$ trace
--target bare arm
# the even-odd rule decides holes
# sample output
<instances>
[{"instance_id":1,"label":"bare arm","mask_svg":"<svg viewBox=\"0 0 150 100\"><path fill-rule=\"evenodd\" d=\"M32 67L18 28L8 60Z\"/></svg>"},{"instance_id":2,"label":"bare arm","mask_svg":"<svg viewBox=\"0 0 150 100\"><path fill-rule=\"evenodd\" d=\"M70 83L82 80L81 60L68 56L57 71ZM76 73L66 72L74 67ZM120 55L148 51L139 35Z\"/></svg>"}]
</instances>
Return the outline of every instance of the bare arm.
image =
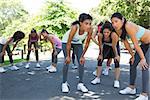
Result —
<instances>
[{"instance_id":1,"label":"bare arm","mask_svg":"<svg viewBox=\"0 0 150 100\"><path fill-rule=\"evenodd\" d=\"M17 45L19 41L16 41L15 45L13 47L12 51L14 51L14 50Z\"/></svg>"},{"instance_id":2,"label":"bare arm","mask_svg":"<svg viewBox=\"0 0 150 100\"><path fill-rule=\"evenodd\" d=\"M103 37L102 34L98 34L98 39L99 51L99 55L103 55L103 50L102 37Z\"/></svg>"},{"instance_id":3,"label":"bare arm","mask_svg":"<svg viewBox=\"0 0 150 100\"><path fill-rule=\"evenodd\" d=\"M98 45L98 43L96 39L96 35L100 33L97 33L97 28L92 35L92 41L96 44Z\"/></svg>"},{"instance_id":4,"label":"bare arm","mask_svg":"<svg viewBox=\"0 0 150 100\"><path fill-rule=\"evenodd\" d=\"M89 46L90 40L92 35L93 29L91 28L89 32L88 33L88 34L85 44L81 57L85 57L84 56Z\"/></svg>"},{"instance_id":5,"label":"bare arm","mask_svg":"<svg viewBox=\"0 0 150 100\"><path fill-rule=\"evenodd\" d=\"M132 57L134 57L134 53L133 50L130 45L128 41L127 40L127 39L121 41L124 43L124 44L127 50L128 50Z\"/></svg>"},{"instance_id":6,"label":"bare arm","mask_svg":"<svg viewBox=\"0 0 150 100\"><path fill-rule=\"evenodd\" d=\"M116 47L119 40L119 38L115 32L112 32L111 36L112 40L112 45L113 51L115 55L116 58L118 55L117 47Z\"/></svg>"},{"instance_id":7,"label":"bare arm","mask_svg":"<svg viewBox=\"0 0 150 100\"><path fill-rule=\"evenodd\" d=\"M74 24L71 28L71 29L68 39L66 49L67 47L67 56L70 57L70 52L71 46L71 42L77 30L77 26L75 25Z\"/></svg>"}]
</instances>

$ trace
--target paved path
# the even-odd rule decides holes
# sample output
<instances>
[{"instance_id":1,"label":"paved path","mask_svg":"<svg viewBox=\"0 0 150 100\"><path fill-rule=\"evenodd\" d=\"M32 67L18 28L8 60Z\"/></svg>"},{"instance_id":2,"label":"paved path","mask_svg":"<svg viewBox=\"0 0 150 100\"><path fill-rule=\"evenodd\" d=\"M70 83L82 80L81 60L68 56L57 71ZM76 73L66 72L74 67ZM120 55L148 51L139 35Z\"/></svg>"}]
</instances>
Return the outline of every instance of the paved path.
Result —
<instances>
[{"instance_id":1,"label":"paved path","mask_svg":"<svg viewBox=\"0 0 150 100\"><path fill-rule=\"evenodd\" d=\"M58 69L57 73L49 73L46 71L46 67L50 65L51 62L49 61L51 57L47 52L44 56L44 54L39 55L41 60L40 63L42 67L40 68L35 68L35 63L33 62L32 61L30 69L25 69L24 67L26 63L25 62L16 64L20 69L21 70L16 71L12 71L8 69L10 67L5 68L9 70L5 73L0 73L0 100L83 100L81 99L88 100L132 100L137 96L135 95L121 95L118 93L119 89L113 88L114 73L114 69L110 71L109 76L102 76L101 79L101 84L96 85L92 85L90 82L95 78L92 74L92 73L95 69L97 62L96 57L97 59L98 49L96 46L90 46L86 54L85 72L84 77L84 82L90 91L89 92L84 94L76 89L77 84L78 80L78 76L77 78L78 73L77 69L72 69L70 65L68 76L68 82L70 85L70 92L66 94L61 92L62 73L63 61L63 56L62 51L59 56L59 60L57 69ZM123 53L121 53L121 74L120 79L121 85L120 89L124 88L128 84L129 76L129 66L128 64L129 54ZM138 86L137 89L138 94L141 90L141 72L142 71L138 70L138 77L136 81ZM114 64L112 64L113 69L114 68Z\"/></svg>"}]
</instances>

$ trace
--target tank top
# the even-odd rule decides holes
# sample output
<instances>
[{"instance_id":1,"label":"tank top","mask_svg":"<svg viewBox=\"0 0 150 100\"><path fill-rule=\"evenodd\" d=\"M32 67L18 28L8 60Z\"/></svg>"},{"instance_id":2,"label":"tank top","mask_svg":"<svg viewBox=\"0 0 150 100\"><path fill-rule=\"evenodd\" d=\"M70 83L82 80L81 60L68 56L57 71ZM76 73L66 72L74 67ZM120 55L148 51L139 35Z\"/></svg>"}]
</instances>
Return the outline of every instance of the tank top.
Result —
<instances>
[{"instance_id":1,"label":"tank top","mask_svg":"<svg viewBox=\"0 0 150 100\"><path fill-rule=\"evenodd\" d=\"M85 32L81 35L79 35L79 25L77 25L77 30L71 42L73 44L82 44L82 42L86 37L88 33L89 32ZM62 39L62 43L67 43L71 29L67 31L64 35Z\"/></svg>"},{"instance_id":2,"label":"tank top","mask_svg":"<svg viewBox=\"0 0 150 100\"><path fill-rule=\"evenodd\" d=\"M36 35L35 37L31 37L31 33L29 36L30 36L30 42L37 42L38 40L38 36Z\"/></svg>"},{"instance_id":3,"label":"tank top","mask_svg":"<svg viewBox=\"0 0 150 100\"><path fill-rule=\"evenodd\" d=\"M52 38L54 42L54 44L56 47L57 48L62 49L62 43L60 39L56 36L51 34L49 34L49 37L54 37Z\"/></svg>"},{"instance_id":4,"label":"tank top","mask_svg":"<svg viewBox=\"0 0 150 100\"><path fill-rule=\"evenodd\" d=\"M140 40L142 36L143 36L145 32L145 28L144 28L140 26L138 26L139 28L138 32L136 33L136 37L139 41Z\"/></svg>"},{"instance_id":5,"label":"tank top","mask_svg":"<svg viewBox=\"0 0 150 100\"><path fill-rule=\"evenodd\" d=\"M103 35L102 42L104 44L110 46L112 46L112 41L111 34L112 34L111 32L109 38L111 39L109 41L105 41L104 38L104 37ZM116 46L119 47L119 41L118 41Z\"/></svg>"},{"instance_id":6,"label":"tank top","mask_svg":"<svg viewBox=\"0 0 150 100\"><path fill-rule=\"evenodd\" d=\"M7 41L8 40L4 37L0 37L0 44L5 45ZM13 40L14 42L14 39L12 39L9 44L10 46L10 44L14 44Z\"/></svg>"}]
</instances>

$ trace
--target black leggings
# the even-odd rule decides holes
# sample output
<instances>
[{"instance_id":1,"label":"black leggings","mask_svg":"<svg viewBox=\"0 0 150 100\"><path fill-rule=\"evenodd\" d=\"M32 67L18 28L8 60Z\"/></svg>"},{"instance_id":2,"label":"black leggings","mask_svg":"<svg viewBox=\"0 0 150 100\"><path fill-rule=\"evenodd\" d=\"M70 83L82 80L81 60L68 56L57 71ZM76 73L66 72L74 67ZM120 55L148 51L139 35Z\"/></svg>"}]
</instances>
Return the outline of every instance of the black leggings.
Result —
<instances>
[{"instance_id":1,"label":"black leggings","mask_svg":"<svg viewBox=\"0 0 150 100\"><path fill-rule=\"evenodd\" d=\"M103 60L99 60L98 59L98 64L96 65L101 66L102 66L103 61L105 59L114 58L115 56L113 51L112 46L109 46L104 44L103 47ZM119 62L116 60L114 60L115 66L115 68L119 68L120 66ZM118 55L120 56L120 48L118 43L116 48L117 48Z\"/></svg>"},{"instance_id":2,"label":"black leggings","mask_svg":"<svg viewBox=\"0 0 150 100\"><path fill-rule=\"evenodd\" d=\"M62 51L61 50L60 48L56 48L57 54L57 55L53 54L55 53L53 49L52 56L52 62L53 64L57 64L57 59L59 58L57 58L58 54Z\"/></svg>"},{"instance_id":3,"label":"black leggings","mask_svg":"<svg viewBox=\"0 0 150 100\"><path fill-rule=\"evenodd\" d=\"M119 62L116 60L114 60L115 66L115 68L119 68L120 66ZM103 60L105 59L101 60L98 60L98 64L96 65L101 66L102 66Z\"/></svg>"},{"instance_id":4,"label":"black leggings","mask_svg":"<svg viewBox=\"0 0 150 100\"><path fill-rule=\"evenodd\" d=\"M28 48L27 61L29 61L31 50L31 46L34 45L35 51L36 61L39 61L38 52L38 42L28 42Z\"/></svg>"},{"instance_id":5,"label":"black leggings","mask_svg":"<svg viewBox=\"0 0 150 100\"><path fill-rule=\"evenodd\" d=\"M9 45L7 45L6 50L9 57L9 60L12 65L13 61L13 60L11 52ZM4 56L0 56L0 63L4 63ZM2 44L0 44L0 54L2 52L4 45Z\"/></svg>"}]
</instances>

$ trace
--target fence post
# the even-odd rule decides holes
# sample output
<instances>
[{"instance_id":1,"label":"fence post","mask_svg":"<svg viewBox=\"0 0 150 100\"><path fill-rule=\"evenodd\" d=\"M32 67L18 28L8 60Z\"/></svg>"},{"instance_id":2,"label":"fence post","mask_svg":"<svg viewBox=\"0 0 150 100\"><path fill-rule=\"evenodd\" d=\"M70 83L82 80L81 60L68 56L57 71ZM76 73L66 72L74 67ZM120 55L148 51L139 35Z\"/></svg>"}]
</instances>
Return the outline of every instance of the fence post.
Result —
<instances>
[{"instance_id":1,"label":"fence post","mask_svg":"<svg viewBox=\"0 0 150 100\"><path fill-rule=\"evenodd\" d=\"M21 59L23 59L23 50L21 50Z\"/></svg>"},{"instance_id":2,"label":"fence post","mask_svg":"<svg viewBox=\"0 0 150 100\"><path fill-rule=\"evenodd\" d=\"M26 54L26 44L24 44L24 54Z\"/></svg>"}]
</instances>

